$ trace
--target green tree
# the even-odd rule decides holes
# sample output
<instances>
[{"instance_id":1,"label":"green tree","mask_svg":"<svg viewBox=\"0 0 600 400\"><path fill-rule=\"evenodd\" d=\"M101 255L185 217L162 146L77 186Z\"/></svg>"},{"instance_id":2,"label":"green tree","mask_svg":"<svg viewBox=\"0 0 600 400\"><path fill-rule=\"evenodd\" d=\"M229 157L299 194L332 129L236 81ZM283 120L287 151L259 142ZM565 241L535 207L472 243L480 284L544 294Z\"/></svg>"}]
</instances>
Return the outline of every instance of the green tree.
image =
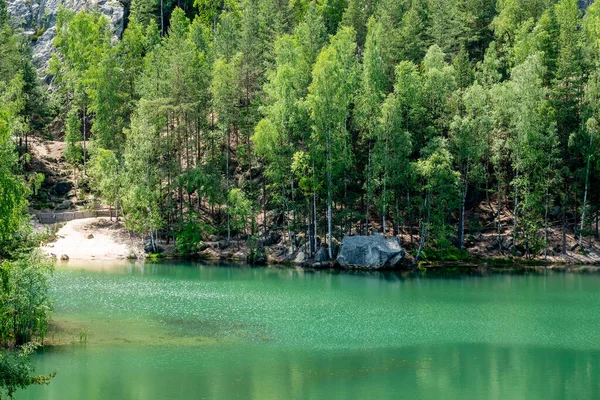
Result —
<instances>
[{"instance_id":1,"label":"green tree","mask_svg":"<svg viewBox=\"0 0 600 400\"><path fill-rule=\"evenodd\" d=\"M418 177L418 185L422 202L420 228L420 241L414 261L417 265L426 243L431 240L439 247L443 255L449 244L450 230L447 222L448 216L457 206L459 174L452 167L453 161L447 142L444 138L435 138L422 151L423 157L417 161L415 167Z\"/></svg>"},{"instance_id":2,"label":"green tree","mask_svg":"<svg viewBox=\"0 0 600 400\"><path fill-rule=\"evenodd\" d=\"M164 221L159 209L162 197L161 188L161 183L163 179L160 168L162 155L160 151L161 145L160 132L157 128L157 124L147 117L152 105L141 100L138 112L134 115L131 128L127 133L127 141L124 154L124 165L125 169L124 182L135 182L135 184L126 186L123 195L123 206L126 216L125 225L134 232L143 235L150 234L153 246L155 245L154 232L164 226Z\"/></svg>"},{"instance_id":3,"label":"green tree","mask_svg":"<svg viewBox=\"0 0 600 400\"><path fill-rule=\"evenodd\" d=\"M3 103L0 107L0 250L4 243L11 240L13 234L21 225L24 221L24 215L27 205L26 196L27 192L24 183L16 174L14 169L18 162L18 156L15 150L14 142L12 141L10 128L11 122L15 117L14 112L8 103Z\"/></svg>"},{"instance_id":4,"label":"green tree","mask_svg":"<svg viewBox=\"0 0 600 400\"><path fill-rule=\"evenodd\" d=\"M478 181L483 177L483 159L485 155L485 149L488 143L492 128L492 122L488 105L490 101L488 93L483 87L476 83L464 92L461 99L464 109L464 113L455 116L451 124L450 135L450 147L460 175L460 215L458 225L458 247L464 251L465 223L465 208L469 185Z\"/></svg>"},{"instance_id":5,"label":"green tree","mask_svg":"<svg viewBox=\"0 0 600 400\"><path fill-rule=\"evenodd\" d=\"M97 70L100 65L105 53L109 49L111 36L109 24L107 18L98 12L89 12L85 11L77 13L61 8L57 16L56 27L57 34L53 42L58 52L52 55L48 71L55 76L55 83L68 99L68 109L81 115L81 126L83 134L82 159L84 170L86 159L86 145L88 138L90 99L97 89Z\"/></svg>"},{"instance_id":6,"label":"green tree","mask_svg":"<svg viewBox=\"0 0 600 400\"><path fill-rule=\"evenodd\" d=\"M111 208L111 213L110 218L112 221L112 207L115 207L116 218L117 222L119 218L119 205L123 183L122 182L122 165L113 151L101 148L92 149L92 154L90 162L89 174L94 184L94 190L98 192L103 200L108 203Z\"/></svg>"},{"instance_id":7,"label":"green tree","mask_svg":"<svg viewBox=\"0 0 600 400\"><path fill-rule=\"evenodd\" d=\"M331 40L330 45L323 49L316 61L313 72L313 81L309 88L308 100L311 111L311 118L313 122L313 153L319 161L324 160L325 164L321 170L327 182L327 225L329 249L329 257L333 259L332 246L332 207L334 191L334 182L342 175L345 165L349 164L350 158L348 143L347 121L350 111L349 107L354 94L355 86L356 67L354 33L353 28L342 28Z\"/></svg>"},{"instance_id":8,"label":"green tree","mask_svg":"<svg viewBox=\"0 0 600 400\"><path fill-rule=\"evenodd\" d=\"M364 144L367 148L368 157L365 171L366 197L365 214L367 233L369 229L370 203L373 189L370 181L372 173L372 145L381 113L382 104L385 96L387 82L381 49L382 42L384 41L383 26L372 17L368 23L368 30L363 58L360 88L357 93L354 122L360 130Z\"/></svg>"},{"instance_id":9,"label":"green tree","mask_svg":"<svg viewBox=\"0 0 600 400\"><path fill-rule=\"evenodd\" d=\"M231 190L231 139L232 133L239 124L240 117L239 110L237 103L241 95L241 89L239 85L239 80L240 56L228 61L220 57L214 64L210 90L212 95L214 110L218 113L220 131L223 133L224 142L223 146L225 150L225 189L227 193ZM231 235L231 230L229 214L227 212L227 239L229 242Z\"/></svg>"}]
</instances>

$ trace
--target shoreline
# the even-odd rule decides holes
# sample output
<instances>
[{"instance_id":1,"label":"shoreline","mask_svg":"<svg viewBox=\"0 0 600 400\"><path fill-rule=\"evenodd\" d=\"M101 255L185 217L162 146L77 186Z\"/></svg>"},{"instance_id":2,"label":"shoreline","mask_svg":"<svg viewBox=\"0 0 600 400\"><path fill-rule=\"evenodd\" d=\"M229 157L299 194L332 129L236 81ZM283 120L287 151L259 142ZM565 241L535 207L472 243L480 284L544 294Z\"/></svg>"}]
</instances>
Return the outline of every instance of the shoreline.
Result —
<instances>
[{"instance_id":1,"label":"shoreline","mask_svg":"<svg viewBox=\"0 0 600 400\"><path fill-rule=\"evenodd\" d=\"M303 254L302 261L295 261L301 252L292 253L282 244L267 246L267 258L261 263L249 263L247 259L250 252L245 242L233 241L227 245L217 237L213 237L211 241L203 243L203 249L197 256L187 257L176 254L174 245L166 246L160 243L163 252L159 254L145 254L141 238L133 235L120 223L105 217L94 217L74 220L59 224L47 225L32 223L37 232L50 231L56 240L39 246L42 253L54 258L61 264L67 264L70 260L76 264L87 263L98 266L126 261L130 262L191 261L209 263L221 263L275 266L310 269L366 270L371 271L376 269L352 269L342 268L333 260L314 265L313 260ZM485 257L478 253L461 260L421 260L418 265L413 265L409 255L400 266L381 270L383 271L399 271L466 268L466 269L491 268L511 269L538 268L571 269L575 267L600 269L600 261L595 257L589 257L575 253L564 256L553 256L546 259L526 259L509 255L499 256L495 254Z\"/></svg>"}]
</instances>

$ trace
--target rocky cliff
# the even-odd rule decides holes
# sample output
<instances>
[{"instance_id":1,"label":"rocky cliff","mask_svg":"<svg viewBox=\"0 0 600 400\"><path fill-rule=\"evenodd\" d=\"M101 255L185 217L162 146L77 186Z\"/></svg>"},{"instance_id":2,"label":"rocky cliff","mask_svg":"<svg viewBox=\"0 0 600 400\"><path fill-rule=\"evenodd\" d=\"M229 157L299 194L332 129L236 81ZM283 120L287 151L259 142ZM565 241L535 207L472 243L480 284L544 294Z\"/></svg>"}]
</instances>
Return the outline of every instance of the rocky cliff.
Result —
<instances>
[{"instance_id":1,"label":"rocky cliff","mask_svg":"<svg viewBox=\"0 0 600 400\"><path fill-rule=\"evenodd\" d=\"M117 0L8 0L8 11L12 18L14 25L22 28L31 39L34 61L40 72L44 74L53 50L52 42L56 31L55 25L57 13L60 6L77 11L85 9L97 9L108 18L113 28L115 35L120 37L124 27L125 7L125 1L121 2Z\"/></svg>"}]
</instances>

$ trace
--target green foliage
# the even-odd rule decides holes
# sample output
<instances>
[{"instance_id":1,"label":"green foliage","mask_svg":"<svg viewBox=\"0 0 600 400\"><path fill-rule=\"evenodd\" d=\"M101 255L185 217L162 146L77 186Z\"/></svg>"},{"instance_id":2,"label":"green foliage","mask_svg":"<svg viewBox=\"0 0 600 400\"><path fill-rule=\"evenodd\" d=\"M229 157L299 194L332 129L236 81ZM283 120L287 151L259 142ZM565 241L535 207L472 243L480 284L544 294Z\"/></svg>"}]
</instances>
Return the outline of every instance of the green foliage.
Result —
<instances>
[{"instance_id":1,"label":"green foliage","mask_svg":"<svg viewBox=\"0 0 600 400\"><path fill-rule=\"evenodd\" d=\"M19 389L24 389L31 385L47 385L56 374L55 372L44 375L32 375L34 370L29 361L29 357L35 350L37 346L36 344L23 345L19 351L4 351L0 353L0 397L3 394L12 399L15 392Z\"/></svg>"},{"instance_id":2,"label":"green foliage","mask_svg":"<svg viewBox=\"0 0 600 400\"><path fill-rule=\"evenodd\" d=\"M0 266L1 287L0 298L0 317L3 322L0 329L0 340L4 346L12 344L19 346L35 340L43 341L48 329L48 321L52 306L48 293L49 284L48 280L53 266L38 253L34 252L13 262L5 261Z\"/></svg>"},{"instance_id":3,"label":"green foliage","mask_svg":"<svg viewBox=\"0 0 600 400\"><path fill-rule=\"evenodd\" d=\"M81 128L81 121L79 117L79 110L76 108L72 108L67 115L65 138L67 145L64 156L67 161L73 166L78 166L83 161L83 150L80 143L82 139Z\"/></svg>"},{"instance_id":4,"label":"green foliage","mask_svg":"<svg viewBox=\"0 0 600 400\"><path fill-rule=\"evenodd\" d=\"M123 181L122 172L122 167L121 163L117 158L114 152L100 148L94 148L91 153L90 165L88 171L89 175L92 180L92 186L105 202L113 206L120 201L122 194Z\"/></svg>"},{"instance_id":5,"label":"green foliage","mask_svg":"<svg viewBox=\"0 0 600 400\"><path fill-rule=\"evenodd\" d=\"M195 256L202 248L203 242L209 234L213 233L213 229L207 224L203 222L193 222L198 219L198 215L190 215L188 221L185 222L177 234L176 248L178 253L184 256Z\"/></svg>"},{"instance_id":6,"label":"green foliage","mask_svg":"<svg viewBox=\"0 0 600 400\"><path fill-rule=\"evenodd\" d=\"M430 239L440 247L441 251L447 250L450 244L452 230L447 218L458 208L459 190L459 174L452 168L453 158L449 150L447 141L442 138L437 138L429 143L427 147L422 150L423 156L415 165L418 176L418 182L423 202L423 217L424 235L426 239Z\"/></svg>"},{"instance_id":7,"label":"green foliage","mask_svg":"<svg viewBox=\"0 0 600 400\"><path fill-rule=\"evenodd\" d=\"M27 205L26 196L28 192L22 179L17 175L18 171L18 158L12 136L15 121L18 121L18 113L21 105L0 95L0 214L0 254L3 246L12 239L13 233L18 230L25 220L24 215ZM0 87L4 83L0 81ZM14 80L10 83L15 84Z\"/></svg>"},{"instance_id":8,"label":"green foliage","mask_svg":"<svg viewBox=\"0 0 600 400\"><path fill-rule=\"evenodd\" d=\"M234 232L239 231L245 232L248 226L253 219L252 210L252 204L240 189L235 188L230 190L228 195L227 200L229 206L227 211L231 218L231 227Z\"/></svg>"}]
</instances>

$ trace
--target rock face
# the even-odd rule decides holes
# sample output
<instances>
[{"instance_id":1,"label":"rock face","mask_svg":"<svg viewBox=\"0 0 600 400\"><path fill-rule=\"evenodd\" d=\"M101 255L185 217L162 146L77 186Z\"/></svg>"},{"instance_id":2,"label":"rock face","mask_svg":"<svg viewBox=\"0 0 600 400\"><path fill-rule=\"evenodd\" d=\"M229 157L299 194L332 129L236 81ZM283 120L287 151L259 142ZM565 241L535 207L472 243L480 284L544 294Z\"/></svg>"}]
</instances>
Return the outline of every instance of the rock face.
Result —
<instances>
[{"instance_id":1,"label":"rock face","mask_svg":"<svg viewBox=\"0 0 600 400\"><path fill-rule=\"evenodd\" d=\"M56 210L65 210L69 209L73 207L73 202L69 200L66 200L56 207Z\"/></svg>"},{"instance_id":2,"label":"rock face","mask_svg":"<svg viewBox=\"0 0 600 400\"><path fill-rule=\"evenodd\" d=\"M585 10L595 1L593 0L578 0L578 4L580 9Z\"/></svg>"},{"instance_id":3,"label":"rock face","mask_svg":"<svg viewBox=\"0 0 600 400\"><path fill-rule=\"evenodd\" d=\"M322 246L317 252L315 255L314 260L314 262L318 262L317 263L321 262L325 262L329 259L328 254L327 248L326 248Z\"/></svg>"},{"instance_id":4,"label":"rock face","mask_svg":"<svg viewBox=\"0 0 600 400\"><path fill-rule=\"evenodd\" d=\"M40 73L44 76L49 61L54 50L52 42L56 33L55 24L59 6L76 11L96 9L107 17L113 29L115 36L120 37L123 31L124 23L125 8L123 4L127 4L129 0L124 0L122 4L117 0L8 0L8 11L13 21L13 26L22 28L31 39L33 59Z\"/></svg>"},{"instance_id":5,"label":"rock face","mask_svg":"<svg viewBox=\"0 0 600 400\"><path fill-rule=\"evenodd\" d=\"M378 234L371 236L346 236L343 240L342 245L337 258L339 265L344 268L367 269L380 269L396 267L400 263L404 256L404 252L397 237L388 239L382 235Z\"/></svg>"}]
</instances>

